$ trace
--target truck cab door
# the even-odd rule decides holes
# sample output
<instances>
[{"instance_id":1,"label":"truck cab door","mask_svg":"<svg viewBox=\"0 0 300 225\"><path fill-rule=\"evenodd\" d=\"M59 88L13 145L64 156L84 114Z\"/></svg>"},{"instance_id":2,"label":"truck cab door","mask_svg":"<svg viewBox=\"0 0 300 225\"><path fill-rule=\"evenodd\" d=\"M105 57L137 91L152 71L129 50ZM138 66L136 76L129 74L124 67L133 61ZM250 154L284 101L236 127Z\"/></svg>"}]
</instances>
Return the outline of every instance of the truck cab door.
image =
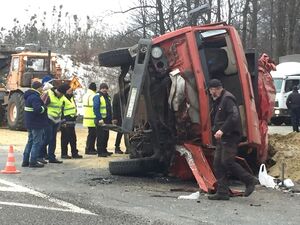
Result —
<instances>
[{"instance_id":1,"label":"truck cab door","mask_svg":"<svg viewBox=\"0 0 300 225\"><path fill-rule=\"evenodd\" d=\"M20 58L17 56L13 56L11 62L11 64L9 74L7 78L7 89L9 90L13 90L17 89L19 81L18 77L20 65Z\"/></svg>"}]
</instances>

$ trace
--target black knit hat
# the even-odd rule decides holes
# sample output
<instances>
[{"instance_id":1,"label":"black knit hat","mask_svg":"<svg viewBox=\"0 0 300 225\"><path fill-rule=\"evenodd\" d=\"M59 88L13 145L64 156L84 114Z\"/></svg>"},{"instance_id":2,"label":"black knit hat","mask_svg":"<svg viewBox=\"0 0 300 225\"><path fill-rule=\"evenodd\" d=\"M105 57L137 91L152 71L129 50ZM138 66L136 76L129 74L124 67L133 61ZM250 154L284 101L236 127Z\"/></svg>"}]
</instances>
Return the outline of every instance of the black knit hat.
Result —
<instances>
[{"instance_id":1,"label":"black knit hat","mask_svg":"<svg viewBox=\"0 0 300 225\"><path fill-rule=\"evenodd\" d=\"M97 90L96 83L92 82L93 83L90 83L88 88L91 90L96 91Z\"/></svg>"},{"instance_id":2,"label":"black knit hat","mask_svg":"<svg viewBox=\"0 0 300 225\"><path fill-rule=\"evenodd\" d=\"M210 88L221 87L223 86L220 80L216 79L211 79L208 84L209 89Z\"/></svg>"},{"instance_id":3,"label":"black knit hat","mask_svg":"<svg viewBox=\"0 0 300 225\"><path fill-rule=\"evenodd\" d=\"M57 92L58 91L63 94L66 94L67 90L71 88L70 87L68 84L65 83L61 85L57 88Z\"/></svg>"},{"instance_id":4,"label":"black knit hat","mask_svg":"<svg viewBox=\"0 0 300 225\"><path fill-rule=\"evenodd\" d=\"M32 88L36 90L41 87L43 86L41 82L37 81L34 81L31 85Z\"/></svg>"},{"instance_id":5,"label":"black knit hat","mask_svg":"<svg viewBox=\"0 0 300 225\"><path fill-rule=\"evenodd\" d=\"M99 89L99 90L107 88L105 89L108 89L108 85L105 83L101 83Z\"/></svg>"}]
</instances>

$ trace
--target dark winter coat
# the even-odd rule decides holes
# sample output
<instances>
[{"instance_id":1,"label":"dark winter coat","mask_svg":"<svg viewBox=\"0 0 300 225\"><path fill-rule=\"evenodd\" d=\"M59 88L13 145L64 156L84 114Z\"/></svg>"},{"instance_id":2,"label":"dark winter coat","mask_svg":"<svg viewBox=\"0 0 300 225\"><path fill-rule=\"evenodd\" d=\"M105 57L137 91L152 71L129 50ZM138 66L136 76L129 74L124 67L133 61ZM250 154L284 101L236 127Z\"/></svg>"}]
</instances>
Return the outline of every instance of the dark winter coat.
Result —
<instances>
[{"instance_id":1,"label":"dark winter coat","mask_svg":"<svg viewBox=\"0 0 300 225\"><path fill-rule=\"evenodd\" d=\"M286 101L287 108L291 110L295 109L299 109L300 107L300 92L299 94L297 90L294 90L288 97Z\"/></svg>"},{"instance_id":2,"label":"dark winter coat","mask_svg":"<svg viewBox=\"0 0 300 225\"><path fill-rule=\"evenodd\" d=\"M117 124L118 125L120 126L122 123L121 109L120 100L120 95L118 91L114 96L113 99L113 119L116 119L118 121Z\"/></svg>"},{"instance_id":3,"label":"dark winter coat","mask_svg":"<svg viewBox=\"0 0 300 225\"><path fill-rule=\"evenodd\" d=\"M238 139L239 139L242 133L241 124L241 120L239 110L236 102L236 98L229 92L225 90L223 90L220 97L217 99L213 101L211 113L212 125L212 129L213 135L216 131L221 130L223 133L223 139L229 139L233 138L237 140Z\"/></svg>"},{"instance_id":4,"label":"dark winter coat","mask_svg":"<svg viewBox=\"0 0 300 225\"><path fill-rule=\"evenodd\" d=\"M29 89L24 93L25 105L24 115L25 123L25 127L28 129L39 129L44 128L48 126L48 122L47 111L43 101L41 100L39 92L33 89ZM30 110L33 110L31 111L26 110L26 108Z\"/></svg>"}]
</instances>

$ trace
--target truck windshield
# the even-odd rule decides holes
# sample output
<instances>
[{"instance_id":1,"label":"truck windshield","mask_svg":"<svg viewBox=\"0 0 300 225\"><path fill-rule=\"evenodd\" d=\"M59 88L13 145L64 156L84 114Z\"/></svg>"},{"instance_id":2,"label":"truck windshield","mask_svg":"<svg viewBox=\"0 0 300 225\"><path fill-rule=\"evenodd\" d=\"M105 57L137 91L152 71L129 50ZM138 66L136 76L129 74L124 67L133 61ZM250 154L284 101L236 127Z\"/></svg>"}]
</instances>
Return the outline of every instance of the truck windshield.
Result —
<instances>
[{"instance_id":1,"label":"truck windshield","mask_svg":"<svg viewBox=\"0 0 300 225\"><path fill-rule=\"evenodd\" d=\"M275 78L274 80L274 84L276 89L276 93L280 93L282 85L283 79L281 79Z\"/></svg>"},{"instance_id":2,"label":"truck windshield","mask_svg":"<svg viewBox=\"0 0 300 225\"><path fill-rule=\"evenodd\" d=\"M46 63L48 61L44 58L38 58L28 57L26 65L26 71L47 71L47 67Z\"/></svg>"}]
</instances>

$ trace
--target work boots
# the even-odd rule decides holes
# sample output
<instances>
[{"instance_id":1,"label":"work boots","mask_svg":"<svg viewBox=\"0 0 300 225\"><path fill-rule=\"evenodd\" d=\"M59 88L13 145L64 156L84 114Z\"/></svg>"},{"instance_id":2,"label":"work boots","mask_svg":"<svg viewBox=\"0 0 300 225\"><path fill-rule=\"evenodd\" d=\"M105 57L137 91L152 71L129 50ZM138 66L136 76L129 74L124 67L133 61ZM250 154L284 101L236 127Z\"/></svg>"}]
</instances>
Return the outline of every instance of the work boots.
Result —
<instances>
[{"instance_id":1,"label":"work boots","mask_svg":"<svg viewBox=\"0 0 300 225\"><path fill-rule=\"evenodd\" d=\"M222 193L218 193L218 192L213 195L208 196L208 199L211 200L229 200L230 198L228 194Z\"/></svg>"},{"instance_id":2,"label":"work boots","mask_svg":"<svg viewBox=\"0 0 300 225\"><path fill-rule=\"evenodd\" d=\"M253 177L253 178L250 182L246 184L246 188L244 194L245 197L247 197L252 194L252 193L255 189L255 185L257 184L257 179Z\"/></svg>"},{"instance_id":3,"label":"work boots","mask_svg":"<svg viewBox=\"0 0 300 225\"><path fill-rule=\"evenodd\" d=\"M116 147L115 150L115 154L123 154L123 153L120 148L121 147Z\"/></svg>"},{"instance_id":4,"label":"work boots","mask_svg":"<svg viewBox=\"0 0 300 225\"><path fill-rule=\"evenodd\" d=\"M79 153L72 155L72 158L75 159L79 159L83 158L83 156L78 154Z\"/></svg>"}]
</instances>

